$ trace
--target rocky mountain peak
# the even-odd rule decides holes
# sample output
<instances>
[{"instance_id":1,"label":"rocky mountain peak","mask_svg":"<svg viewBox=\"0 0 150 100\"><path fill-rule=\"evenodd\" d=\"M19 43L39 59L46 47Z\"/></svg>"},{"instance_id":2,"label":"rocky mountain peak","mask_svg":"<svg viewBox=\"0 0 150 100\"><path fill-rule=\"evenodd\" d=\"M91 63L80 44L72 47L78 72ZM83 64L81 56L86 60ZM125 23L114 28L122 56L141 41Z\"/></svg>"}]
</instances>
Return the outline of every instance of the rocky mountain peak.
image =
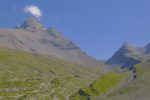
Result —
<instances>
[{"instance_id":1,"label":"rocky mountain peak","mask_svg":"<svg viewBox=\"0 0 150 100\"><path fill-rule=\"evenodd\" d=\"M135 47L129 43L128 42L124 42L121 48L122 49L126 50L127 51L131 51L137 48Z\"/></svg>"},{"instance_id":2,"label":"rocky mountain peak","mask_svg":"<svg viewBox=\"0 0 150 100\"><path fill-rule=\"evenodd\" d=\"M139 48L135 47L132 45L126 42L124 42L121 48L105 63L110 64L121 64L122 67L128 67L126 66L130 67L135 64L140 62L137 57L139 52Z\"/></svg>"},{"instance_id":3,"label":"rocky mountain peak","mask_svg":"<svg viewBox=\"0 0 150 100\"><path fill-rule=\"evenodd\" d=\"M70 40L64 36L56 29L52 27L50 28L46 28L36 19L32 17L31 17L24 21L24 22L21 26L17 25L14 29L0 29L0 46L9 48L17 50L25 51L30 52L34 54L37 53L45 55L48 55L56 57L60 59L66 60L79 64L89 66L94 66L99 67L102 65L103 67L103 62L99 61L88 55L77 46Z\"/></svg>"},{"instance_id":4,"label":"rocky mountain peak","mask_svg":"<svg viewBox=\"0 0 150 100\"><path fill-rule=\"evenodd\" d=\"M42 29L43 27L43 26L37 19L33 17L29 17L28 19L24 21L24 22L20 27L20 28L27 29Z\"/></svg>"}]
</instances>

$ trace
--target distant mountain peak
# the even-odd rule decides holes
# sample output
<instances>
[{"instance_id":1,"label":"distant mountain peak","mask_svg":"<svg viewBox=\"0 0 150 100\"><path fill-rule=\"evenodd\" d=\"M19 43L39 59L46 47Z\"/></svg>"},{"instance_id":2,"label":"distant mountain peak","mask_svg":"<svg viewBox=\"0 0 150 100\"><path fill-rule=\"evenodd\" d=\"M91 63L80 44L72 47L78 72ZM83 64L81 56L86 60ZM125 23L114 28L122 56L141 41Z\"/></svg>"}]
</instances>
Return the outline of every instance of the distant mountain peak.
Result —
<instances>
[{"instance_id":1,"label":"distant mountain peak","mask_svg":"<svg viewBox=\"0 0 150 100\"><path fill-rule=\"evenodd\" d=\"M43 27L43 26L37 19L33 17L29 17L28 19L24 21L24 22L20 27L20 28L27 29L42 29Z\"/></svg>"},{"instance_id":2,"label":"distant mountain peak","mask_svg":"<svg viewBox=\"0 0 150 100\"><path fill-rule=\"evenodd\" d=\"M139 50L140 49L132 45L127 42L124 42L121 48L105 63L110 64L121 64L122 67L130 67L135 64L140 62L136 56L138 56Z\"/></svg>"},{"instance_id":3,"label":"distant mountain peak","mask_svg":"<svg viewBox=\"0 0 150 100\"><path fill-rule=\"evenodd\" d=\"M125 42L124 41L123 46L130 46L131 44L127 42Z\"/></svg>"},{"instance_id":4,"label":"distant mountain peak","mask_svg":"<svg viewBox=\"0 0 150 100\"><path fill-rule=\"evenodd\" d=\"M122 46L119 50L120 52L125 53L132 53L130 52L135 53L137 52L137 47L136 47L133 45L127 42L124 42Z\"/></svg>"},{"instance_id":5,"label":"distant mountain peak","mask_svg":"<svg viewBox=\"0 0 150 100\"><path fill-rule=\"evenodd\" d=\"M134 46L127 42L124 42L122 46L122 48L127 49L131 49L136 48Z\"/></svg>"}]
</instances>

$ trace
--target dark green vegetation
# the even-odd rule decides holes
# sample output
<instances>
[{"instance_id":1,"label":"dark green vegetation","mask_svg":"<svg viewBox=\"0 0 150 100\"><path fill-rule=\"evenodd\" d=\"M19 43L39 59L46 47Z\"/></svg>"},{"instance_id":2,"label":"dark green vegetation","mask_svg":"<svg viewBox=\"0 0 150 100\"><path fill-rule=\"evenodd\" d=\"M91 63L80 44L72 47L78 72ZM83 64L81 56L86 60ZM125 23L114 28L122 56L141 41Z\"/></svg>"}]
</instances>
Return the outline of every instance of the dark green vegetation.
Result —
<instances>
[{"instance_id":1,"label":"dark green vegetation","mask_svg":"<svg viewBox=\"0 0 150 100\"><path fill-rule=\"evenodd\" d=\"M67 61L61 60L51 56L45 56L37 54L33 54L31 53L13 50L5 48L0 48L0 99L5 100L25 100L31 98L29 99L38 100L51 100L55 99L62 100L66 100L67 97L71 95L78 91L81 88L89 84L99 76L99 74L94 74L99 72L99 70L94 68L90 69L87 68L77 64L72 63Z\"/></svg>"},{"instance_id":2,"label":"dark green vegetation","mask_svg":"<svg viewBox=\"0 0 150 100\"><path fill-rule=\"evenodd\" d=\"M71 100L149 100L150 96L150 75L150 61L146 61L146 62L133 66L135 67L135 69L130 71L126 70L123 71L125 72L120 73L116 72L112 72L106 73L99 78L101 79L99 79L91 84L91 85L84 88L80 89L80 91L79 91L73 95L72 94Z\"/></svg>"}]
</instances>

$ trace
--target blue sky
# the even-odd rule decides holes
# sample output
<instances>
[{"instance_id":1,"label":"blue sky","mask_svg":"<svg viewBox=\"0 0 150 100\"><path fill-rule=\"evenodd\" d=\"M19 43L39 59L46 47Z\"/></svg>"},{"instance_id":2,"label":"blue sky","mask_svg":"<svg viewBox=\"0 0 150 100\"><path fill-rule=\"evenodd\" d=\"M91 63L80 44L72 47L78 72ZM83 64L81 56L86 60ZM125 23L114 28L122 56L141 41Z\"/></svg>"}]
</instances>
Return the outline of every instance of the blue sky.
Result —
<instances>
[{"instance_id":1,"label":"blue sky","mask_svg":"<svg viewBox=\"0 0 150 100\"><path fill-rule=\"evenodd\" d=\"M39 7L42 13L40 20L46 27L52 26L58 29L62 34L70 39L78 45L85 51L90 55L100 59L107 59L112 56L113 53L121 46L124 41L128 41L128 42L137 46L144 46L150 42L150 1L148 0L1 0L0 7L0 27L13 27L17 24L21 24L30 14L24 13L25 6L34 5Z\"/></svg>"}]
</instances>

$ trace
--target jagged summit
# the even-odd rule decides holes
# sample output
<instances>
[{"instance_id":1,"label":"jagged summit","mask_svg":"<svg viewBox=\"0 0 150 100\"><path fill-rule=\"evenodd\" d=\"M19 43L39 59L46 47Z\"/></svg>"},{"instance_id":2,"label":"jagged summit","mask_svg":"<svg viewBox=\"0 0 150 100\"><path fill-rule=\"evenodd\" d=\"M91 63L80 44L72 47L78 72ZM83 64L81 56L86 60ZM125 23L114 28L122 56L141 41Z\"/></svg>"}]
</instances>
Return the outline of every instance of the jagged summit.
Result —
<instances>
[{"instance_id":1,"label":"jagged summit","mask_svg":"<svg viewBox=\"0 0 150 100\"><path fill-rule=\"evenodd\" d=\"M127 42L124 42L122 46L125 48L129 48L133 46L129 43Z\"/></svg>"},{"instance_id":2,"label":"jagged summit","mask_svg":"<svg viewBox=\"0 0 150 100\"><path fill-rule=\"evenodd\" d=\"M127 42L124 42L121 48L119 49L122 50L124 52L136 52L136 50L137 48L131 44Z\"/></svg>"},{"instance_id":3,"label":"jagged summit","mask_svg":"<svg viewBox=\"0 0 150 100\"><path fill-rule=\"evenodd\" d=\"M37 19L33 17L29 17L28 19L24 21L24 22L20 27L20 28L27 29L42 29L43 27L43 26Z\"/></svg>"}]
</instances>

